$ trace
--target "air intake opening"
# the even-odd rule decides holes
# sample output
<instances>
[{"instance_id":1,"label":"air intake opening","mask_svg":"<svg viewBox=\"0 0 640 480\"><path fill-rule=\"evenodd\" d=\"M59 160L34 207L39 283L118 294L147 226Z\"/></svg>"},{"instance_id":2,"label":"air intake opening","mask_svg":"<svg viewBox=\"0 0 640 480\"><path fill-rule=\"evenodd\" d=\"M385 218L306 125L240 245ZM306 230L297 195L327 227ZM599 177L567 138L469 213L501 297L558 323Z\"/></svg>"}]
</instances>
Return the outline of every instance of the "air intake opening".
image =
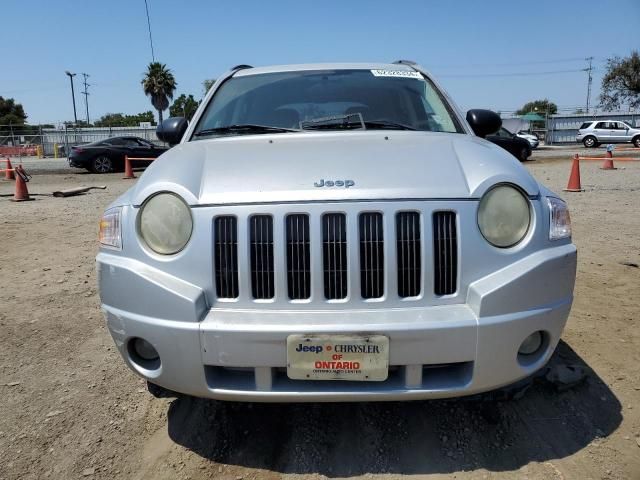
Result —
<instances>
[{"instance_id":1,"label":"air intake opening","mask_svg":"<svg viewBox=\"0 0 640 480\"><path fill-rule=\"evenodd\" d=\"M345 215L340 213L323 214L322 221L323 250L324 290L325 297L330 300L335 299L342 299L346 298L348 289L347 282L347 265L346 220Z\"/></svg>"},{"instance_id":2,"label":"air intake opening","mask_svg":"<svg viewBox=\"0 0 640 480\"><path fill-rule=\"evenodd\" d=\"M359 219L360 259L361 295L363 299L379 298L383 296L384 290L384 251L383 228L383 218L381 213L370 212L360 214Z\"/></svg>"},{"instance_id":3,"label":"air intake opening","mask_svg":"<svg viewBox=\"0 0 640 480\"><path fill-rule=\"evenodd\" d=\"M458 260L457 249L457 236L456 213L449 211L442 211L433 213L433 236L434 268L434 293L437 295L449 295L455 293L457 288L457 264Z\"/></svg>"},{"instance_id":4,"label":"air intake opening","mask_svg":"<svg viewBox=\"0 0 640 480\"><path fill-rule=\"evenodd\" d=\"M215 219L214 224L214 254L216 289L217 298L238 298L238 267L237 244L237 219L233 216L220 216Z\"/></svg>"},{"instance_id":5,"label":"air intake opening","mask_svg":"<svg viewBox=\"0 0 640 480\"><path fill-rule=\"evenodd\" d=\"M403 298L419 296L421 290L421 240L420 217L419 212L399 212L396 216L397 273L398 295Z\"/></svg>"},{"instance_id":6,"label":"air intake opening","mask_svg":"<svg viewBox=\"0 0 640 480\"><path fill-rule=\"evenodd\" d=\"M286 217L286 243L288 295L291 300L310 299L311 268L310 261L310 250L309 217L305 214L291 214Z\"/></svg>"},{"instance_id":7,"label":"air intake opening","mask_svg":"<svg viewBox=\"0 0 640 480\"><path fill-rule=\"evenodd\" d=\"M273 218L269 215L255 215L249 218L250 226L250 252L251 270L252 292L253 298L258 299L270 299L274 297L274 268L273 245Z\"/></svg>"}]
</instances>

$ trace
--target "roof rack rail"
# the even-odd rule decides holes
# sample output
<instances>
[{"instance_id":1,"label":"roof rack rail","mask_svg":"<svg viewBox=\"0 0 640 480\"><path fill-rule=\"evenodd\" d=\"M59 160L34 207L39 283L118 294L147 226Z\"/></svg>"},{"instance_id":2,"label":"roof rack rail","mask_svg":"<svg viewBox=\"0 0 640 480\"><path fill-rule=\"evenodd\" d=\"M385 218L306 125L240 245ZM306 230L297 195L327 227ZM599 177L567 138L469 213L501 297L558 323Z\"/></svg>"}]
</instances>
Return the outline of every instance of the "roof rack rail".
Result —
<instances>
[{"instance_id":1,"label":"roof rack rail","mask_svg":"<svg viewBox=\"0 0 640 480\"><path fill-rule=\"evenodd\" d=\"M414 61L410 60L404 60L400 59L402 60L397 60L391 63L396 64L410 65L410 66L418 64Z\"/></svg>"},{"instance_id":2,"label":"roof rack rail","mask_svg":"<svg viewBox=\"0 0 640 480\"><path fill-rule=\"evenodd\" d=\"M231 71L235 71L237 70L253 68L251 65L244 64L240 64L235 66L230 69Z\"/></svg>"}]
</instances>

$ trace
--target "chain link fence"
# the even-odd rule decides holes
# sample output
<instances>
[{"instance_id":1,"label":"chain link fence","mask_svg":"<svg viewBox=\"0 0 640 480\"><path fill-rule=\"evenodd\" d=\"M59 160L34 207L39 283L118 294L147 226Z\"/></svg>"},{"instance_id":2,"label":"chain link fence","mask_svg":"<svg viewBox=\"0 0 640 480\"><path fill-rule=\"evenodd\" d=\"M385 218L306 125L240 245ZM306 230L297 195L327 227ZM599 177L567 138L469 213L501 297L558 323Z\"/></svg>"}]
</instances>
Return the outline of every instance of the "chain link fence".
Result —
<instances>
[{"instance_id":1,"label":"chain link fence","mask_svg":"<svg viewBox=\"0 0 640 480\"><path fill-rule=\"evenodd\" d=\"M0 156L26 157L30 156L45 157L66 157L72 146L85 144L120 136L135 136L152 142L161 146L166 146L156 138L156 127L151 125L143 125L136 127L95 127L77 128L67 125L54 127L50 124L43 125L23 125L19 126L7 125L0 125Z\"/></svg>"}]
</instances>

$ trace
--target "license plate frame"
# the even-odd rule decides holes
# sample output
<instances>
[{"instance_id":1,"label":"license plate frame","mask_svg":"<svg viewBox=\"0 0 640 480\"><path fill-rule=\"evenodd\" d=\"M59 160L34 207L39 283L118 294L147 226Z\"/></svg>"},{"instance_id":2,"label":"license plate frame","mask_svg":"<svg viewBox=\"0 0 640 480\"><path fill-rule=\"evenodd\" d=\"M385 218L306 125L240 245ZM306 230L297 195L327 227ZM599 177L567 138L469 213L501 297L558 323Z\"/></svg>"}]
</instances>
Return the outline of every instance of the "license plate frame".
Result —
<instances>
[{"instance_id":1,"label":"license plate frame","mask_svg":"<svg viewBox=\"0 0 640 480\"><path fill-rule=\"evenodd\" d=\"M388 377L389 363L389 338L383 335L371 334L294 334L287 336L287 376L294 380L346 381L385 381Z\"/></svg>"}]
</instances>

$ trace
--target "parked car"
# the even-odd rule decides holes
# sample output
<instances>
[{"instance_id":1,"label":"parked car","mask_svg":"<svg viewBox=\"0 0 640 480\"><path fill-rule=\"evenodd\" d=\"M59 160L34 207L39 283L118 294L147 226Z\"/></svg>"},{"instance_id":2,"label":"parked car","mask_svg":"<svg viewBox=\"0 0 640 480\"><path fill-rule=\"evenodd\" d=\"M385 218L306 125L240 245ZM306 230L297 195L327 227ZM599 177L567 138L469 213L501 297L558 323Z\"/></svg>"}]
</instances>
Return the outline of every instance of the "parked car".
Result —
<instances>
[{"instance_id":1,"label":"parked car","mask_svg":"<svg viewBox=\"0 0 640 480\"><path fill-rule=\"evenodd\" d=\"M400 400L462 396L494 389L530 376L547 363L560 338L572 304L576 262L567 205L543 185L506 151L480 137L500 128L500 116L487 110L469 110L465 117L429 74L411 62L391 64L321 64L254 68L242 65L219 77L190 124L183 118L168 118L157 128L159 139L177 145L153 163L137 182L106 209L100 223L100 248L96 263L101 303L108 328L125 363L159 392L158 387L183 394L226 400L278 402Z\"/></svg>"},{"instance_id":2,"label":"parked car","mask_svg":"<svg viewBox=\"0 0 640 480\"><path fill-rule=\"evenodd\" d=\"M539 145L539 138L534 134L524 131L520 131L516 133L517 138L518 137L527 140L529 143L531 148L534 149L538 147Z\"/></svg>"},{"instance_id":3,"label":"parked car","mask_svg":"<svg viewBox=\"0 0 640 480\"><path fill-rule=\"evenodd\" d=\"M149 165L151 161L165 152L167 148L158 146L147 140L132 136L122 136L71 147L69 158L69 166L79 168L84 168L95 173L105 173L124 170L124 155L137 158L148 158L150 161L135 161L134 167L140 167Z\"/></svg>"},{"instance_id":4,"label":"parked car","mask_svg":"<svg viewBox=\"0 0 640 480\"><path fill-rule=\"evenodd\" d=\"M503 127L496 131L496 132L486 137L486 139L501 147L509 152L519 160L521 161L525 161L532 155L532 148L528 140L521 138L510 132Z\"/></svg>"},{"instance_id":5,"label":"parked car","mask_svg":"<svg viewBox=\"0 0 640 480\"><path fill-rule=\"evenodd\" d=\"M585 147L590 148L596 147L601 144L620 143L627 143L631 142L636 147L640 148L640 129L632 127L625 122L612 120L600 120L594 121L584 122L578 131L576 141L583 143Z\"/></svg>"}]
</instances>

